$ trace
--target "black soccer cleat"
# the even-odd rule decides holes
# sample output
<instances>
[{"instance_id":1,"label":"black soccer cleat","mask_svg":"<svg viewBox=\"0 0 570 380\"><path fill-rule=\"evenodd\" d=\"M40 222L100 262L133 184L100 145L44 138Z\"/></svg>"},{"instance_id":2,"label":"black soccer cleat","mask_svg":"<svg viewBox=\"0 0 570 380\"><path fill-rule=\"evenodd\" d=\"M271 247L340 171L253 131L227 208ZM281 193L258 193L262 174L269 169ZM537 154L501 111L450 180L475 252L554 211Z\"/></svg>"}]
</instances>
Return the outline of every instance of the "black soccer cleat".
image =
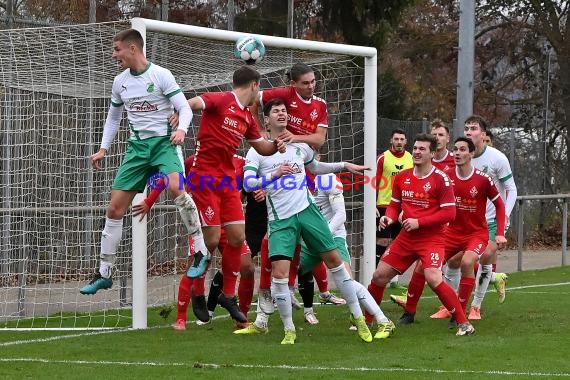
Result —
<instances>
[{"instance_id":1,"label":"black soccer cleat","mask_svg":"<svg viewBox=\"0 0 570 380\"><path fill-rule=\"evenodd\" d=\"M192 309L194 314L198 320L205 323L209 322L210 318L207 307L206 301L206 297L203 295L192 295Z\"/></svg>"},{"instance_id":2,"label":"black soccer cleat","mask_svg":"<svg viewBox=\"0 0 570 380\"><path fill-rule=\"evenodd\" d=\"M247 319L245 315L240 311L237 301L237 297L226 297L222 292L218 298L218 304L227 310L232 318L237 321L242 323L246 323Z\"/></svg>"},{"instance_id":3,"label":"black soccer cleat","mask_svg":"<svg viewBox=\"0 0 570 380\"><path fill-rule=\"evenodd\" d=\"M401 317L397 320L397 324L402 325L410 324L414 323L415 317L415 315L407 312L404 312Z\"/></svg>"}]
</instances>

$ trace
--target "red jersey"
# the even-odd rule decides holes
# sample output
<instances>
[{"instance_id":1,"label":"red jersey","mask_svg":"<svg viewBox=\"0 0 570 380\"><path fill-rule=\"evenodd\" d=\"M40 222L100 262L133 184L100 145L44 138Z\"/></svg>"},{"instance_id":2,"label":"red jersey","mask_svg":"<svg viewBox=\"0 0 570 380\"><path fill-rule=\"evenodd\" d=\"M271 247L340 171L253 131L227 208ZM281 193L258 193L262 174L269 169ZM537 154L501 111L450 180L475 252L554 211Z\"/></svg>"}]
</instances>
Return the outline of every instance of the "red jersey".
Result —
<instances>
[{"instance_id":1,"label":"red jersey","mask_svg":"<svg viewBox=\"0 0 570 380\"><path fill-rule=\"evenodd\" d=\"M449 177L442 171L434 167L425 177L415 177L413 168L404 170L395 176L393 186L391 202L385 215L396 221L401 209L403 213L402 220L409 218L418 219L419 229L409 232L402 230L398 236L403 238L418 237L443 237L442 233L445 225L455 217L455 206L453 189Z\"/></svg>"},{"instance_id":2,"label":"red jersey","mask_svg":"<svg viewBox=\"0 0 570 380\"><path fill-rule=\"evenodd\" d=\"M487 198L495 203L497 200L501 200L500 195L492 179L484 173L474 168L472 172L467 178L459 177L456 170L448 173L449 177L452 182L455 197L456 209L456 217L454 221L450 223L448 229L449 233L459 236L478 234L488 237L486 214ZM504 235L504 221L497 220L497 235Z\"/></svg>"},{"instance_id":3,"label":"red jersey","mask_svg":"<svg viewBox=\"0 0 570 380\"><path fill-rule=\"evenodd\" d=\"M448 150L446 155L440 160L438 160L434 157L432 160L432 164L438 169L444 171L445 173L449 175L449 171L450 172L454 171L455 167L455 163L454 156L452 152Z\"/></svg>"},{"instance_id":4,"label":"red jersey","mask_svg":"<svg viewBox=\"0 0 570 380\"><path fill-rule=\"evenodd\" d=\"M228 176L235 177L235 168L233 162L233 158L244 136L249 141L257 141L262 140L258 125L248 108L241 104L233 92L214 92L200 95L203 105L202 115L196 141L196 145L193 165L190 171L216 176Z\"/></svg>"},{"instance_id":5,"label":"red jersey","mask_svg":"<svg viewBox=\"0 0 570 380\"><path fill-rule=\"evenodd\" d=\"M294 134L301 135L306 135L315 133L318 127L323 127L328 128L328 112L326 102L322 99L313 95L310 100L306 100L299 96L294 87L288 86L286 87L280 87L261 91L260 96L262 108L263 103L275 98L279 98L284 99L288 114L288 121L287 130Z\"/></svg>"}]
</instances>

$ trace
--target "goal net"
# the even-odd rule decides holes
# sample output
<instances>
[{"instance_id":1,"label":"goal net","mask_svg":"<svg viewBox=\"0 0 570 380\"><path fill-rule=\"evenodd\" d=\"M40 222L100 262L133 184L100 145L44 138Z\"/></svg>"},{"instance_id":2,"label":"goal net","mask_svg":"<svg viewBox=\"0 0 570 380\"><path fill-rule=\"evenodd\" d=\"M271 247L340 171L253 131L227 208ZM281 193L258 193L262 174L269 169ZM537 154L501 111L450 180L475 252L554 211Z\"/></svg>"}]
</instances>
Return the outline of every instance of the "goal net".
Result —
<instances>
[{"instance_id":1,"label":"goal net","mask_svg":"<svg viewBox=\"0 0 570 380\"><path fill-rule=\"evenodd\" d=\"M125 217L122 241L118 253L113 288L90 296L80 295L78 289L88 281L98 266L100 238L112 181L125 151L128 132L125 120L99 172L91 168L88 157L98 149L109 104L112 82L119 69L111 59L113 35L132 26L130 22L109 23L0 31L0 173L3 185L0 190L2 229L0 240L0 328L101 328L128 327L133 324L132 304L133 300L133 240L146 238L133 235L131 215ZM284 72L295 62L305 62L314 68L317 76L317 95L325 99L329 108L329 128L325 152L327 161L353 160L362 164L366 148L368 165L374 165L376 121L368 119L368 127L374 128L373 145L365 148L364 120L366 71L363 57L312 50L302 42L266 37L267 58L255 66L262 74L261 88L288 85ZM150 61L170 69L188 98L209 91L229 90L233 71L243 63L233 57L234 32L212 31L213 40L206 35L193 36L186 25L163 23L145 31L147 56ZM149 307L159 308L175 303L178 283L185 270L187 253L187 234L171 202L162 197L148 217L146 235L147 275L145 300ZM348 242L352 255L357 258L363 255L363 232L368 228L364 222L364 186L346 190ZM186 156L193 152L196 128L190 128L185 148ZM375 105L376 96L375 91L366 93ZM157 311L147 315L157 323ZM301 49L284 48L283 44L295 47L298 43ZM197 127L200 117L196 115L193 122ZM178 36L172 30L185 32Z\"/></svg>"}]
</instances>

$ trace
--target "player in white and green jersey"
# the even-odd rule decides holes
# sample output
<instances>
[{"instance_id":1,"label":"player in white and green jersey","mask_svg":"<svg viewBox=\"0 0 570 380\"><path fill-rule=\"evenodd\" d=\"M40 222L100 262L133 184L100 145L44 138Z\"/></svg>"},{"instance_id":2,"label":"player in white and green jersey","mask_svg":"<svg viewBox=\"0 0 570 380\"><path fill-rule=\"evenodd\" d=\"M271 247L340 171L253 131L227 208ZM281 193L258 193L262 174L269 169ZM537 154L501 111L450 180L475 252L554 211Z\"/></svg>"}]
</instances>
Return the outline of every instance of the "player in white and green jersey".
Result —
<instances>
[{"instance_id":1,"label":"player in white and green jersey","mask_svg":"<svg viewBox=\"0 0 570 380\"><path fill-rule=\"evenodd\" d=\"M476 147L475 156L472 161L474 167L490 176L500 193L506 207L507 222L516 202L517 189L509 162L506 156L498 150L485 144L485 136L487 129L487 123L482 117L475 115L466 118L464 131L466 137L472 140ZM480 259L480 264L476 279L476 287L468 319L481 319L480 312L481 305L489 284L493 282L499 296L499 303L505 302L505 282L507 278L506 273L493 273L493 265L496 265L498 248L495 239L497 225L495 220L496 216L495 207L489 200L487 204L486 217L489 228L489 244Z\"/></svg>"},{"instance_id":2,"label":"player in white and green jersey","mask_svg":"<svg viewBox=\"0 0 570 380\"><path fill-rule=\"evenodd\" d=\"M107 153L120 126L123 110L127 112L128 122L131 132L126 153L112 185L111 197L106 213L106 220L101 240L101 257L100 268L91 282L80 289L81 294L94 294L101 289L106 289L112 287L111 270L115 260L122 233L123 218L135 195L144 190L147 182L161 180L173 198L184 222L196 245L196 251L206 252L197 210L193 200L180 183L180 173L184 173L181 151L185 136L192 119L192 112L184 96L170 71L147 61L143 51L144 40L139 32L131 28L119 33L114 37L112 57L124 71L115 78L112 88L111 103L105 124L100 149L90 157L94 169L101 169L100 163ZM178 110L180 117L179 126L174 132L167 120L174 110Z\"/></svg>"},{"instance_id":3,"label":"player in white and green jersey","mask_svg":"<svg viewBox=\"0 0 570 380\"><path fill-rule=\"evenodd\" d=\"M269 256L272 263L272 282L271 291L276 303L285 328L285 336L281 344L293 344L296 339L296 333L292 318L291 297L288 286L288 278L291 261L300 238L304 240L310 253L323 260L331 271L334 281L346 300L351 313L351 318L357 327L359 335L364 341L371 342L373 337L366 324L358 302L357 293L358 283L352 280L342 261L327 223L315 204L313 198L307 188L305 166L316 174L320 174L343 170L357 172L367 168L349 163L320 163L314 160L314 151L305 143L290 143L284 153L277 153L271 156L262 156L252 149L247 153L243 183L246 191L252 191L261 188L265 188L269 223ZM270 126L271 137L275 138L286 129L287 121L287 110L282 99L273 99L264 105L265 120ZM237 335L265 331L254 323L247 328L236 331ZM380 318L388 319L378 309Z\"/></svg>"}]
</instances>

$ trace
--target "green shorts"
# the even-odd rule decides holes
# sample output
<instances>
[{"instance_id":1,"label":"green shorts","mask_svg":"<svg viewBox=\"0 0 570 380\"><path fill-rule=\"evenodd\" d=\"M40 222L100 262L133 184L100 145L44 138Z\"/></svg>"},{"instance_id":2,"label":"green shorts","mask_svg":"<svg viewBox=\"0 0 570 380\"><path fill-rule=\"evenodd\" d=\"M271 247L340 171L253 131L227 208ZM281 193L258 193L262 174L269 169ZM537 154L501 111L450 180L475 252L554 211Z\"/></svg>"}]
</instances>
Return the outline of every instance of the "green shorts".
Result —
<instances>
[{"instance_id":1,"label":"green shorts","mask_svg":"<svg viewBox=\"0 0 570 380\"><path fill-rule=\"evenodd\" d=\"M139 191L143 191L150 176L158 172L168 174L175 172L184 173L183 161L181 151L181 147L172 145L169 136L155 137L142 140L129 140L127 149L112 186L112 189L130 191L134 190Z\"/></svg>"},{"instance_id":2,"label":"green shorts","mask_svg":"<svg viewBox=\"0 0 570 380\"><path fill-rule=\"evenodd\" d=\"M301 275L306 273L310 271L322 261L321 255L312 255L303 241L301 245L300 259L300 263L299 274ZM347 246L346 239L341 237L334 237L336 248L343 262L351 264L351 260L349 252Z\"/></svg>"},{"instance_id":3,"label":"green shorts","mask_svg":"<svg viewBox=\"0 0 570 380\"><path fill-rule=\"evenodd\" d=\"M491 241L495 241L496 237L497 228L496 219L491 219L493 220L488 221L488 225L489 239ZM506 226L505 231L505 235L506 233L508 228ZM508 225L508 220L507 223Z\"/></svg>"},{"instance_id":4,"label":"green shorts","mask_svg":"<svg viewBox=\"0 0 570 380\"><path fill-rule=\"evenodd\" d=\"M285 219L270 221L268 233L269 245L269 257L276 256L283 256L293 259L295 249L301 237L306 244L309 252L320 257L320 254L333 250L336 246L335 242L324 218L315 205L311 203L308 207L299 213Z\"/></svg>"}]
</instances>

